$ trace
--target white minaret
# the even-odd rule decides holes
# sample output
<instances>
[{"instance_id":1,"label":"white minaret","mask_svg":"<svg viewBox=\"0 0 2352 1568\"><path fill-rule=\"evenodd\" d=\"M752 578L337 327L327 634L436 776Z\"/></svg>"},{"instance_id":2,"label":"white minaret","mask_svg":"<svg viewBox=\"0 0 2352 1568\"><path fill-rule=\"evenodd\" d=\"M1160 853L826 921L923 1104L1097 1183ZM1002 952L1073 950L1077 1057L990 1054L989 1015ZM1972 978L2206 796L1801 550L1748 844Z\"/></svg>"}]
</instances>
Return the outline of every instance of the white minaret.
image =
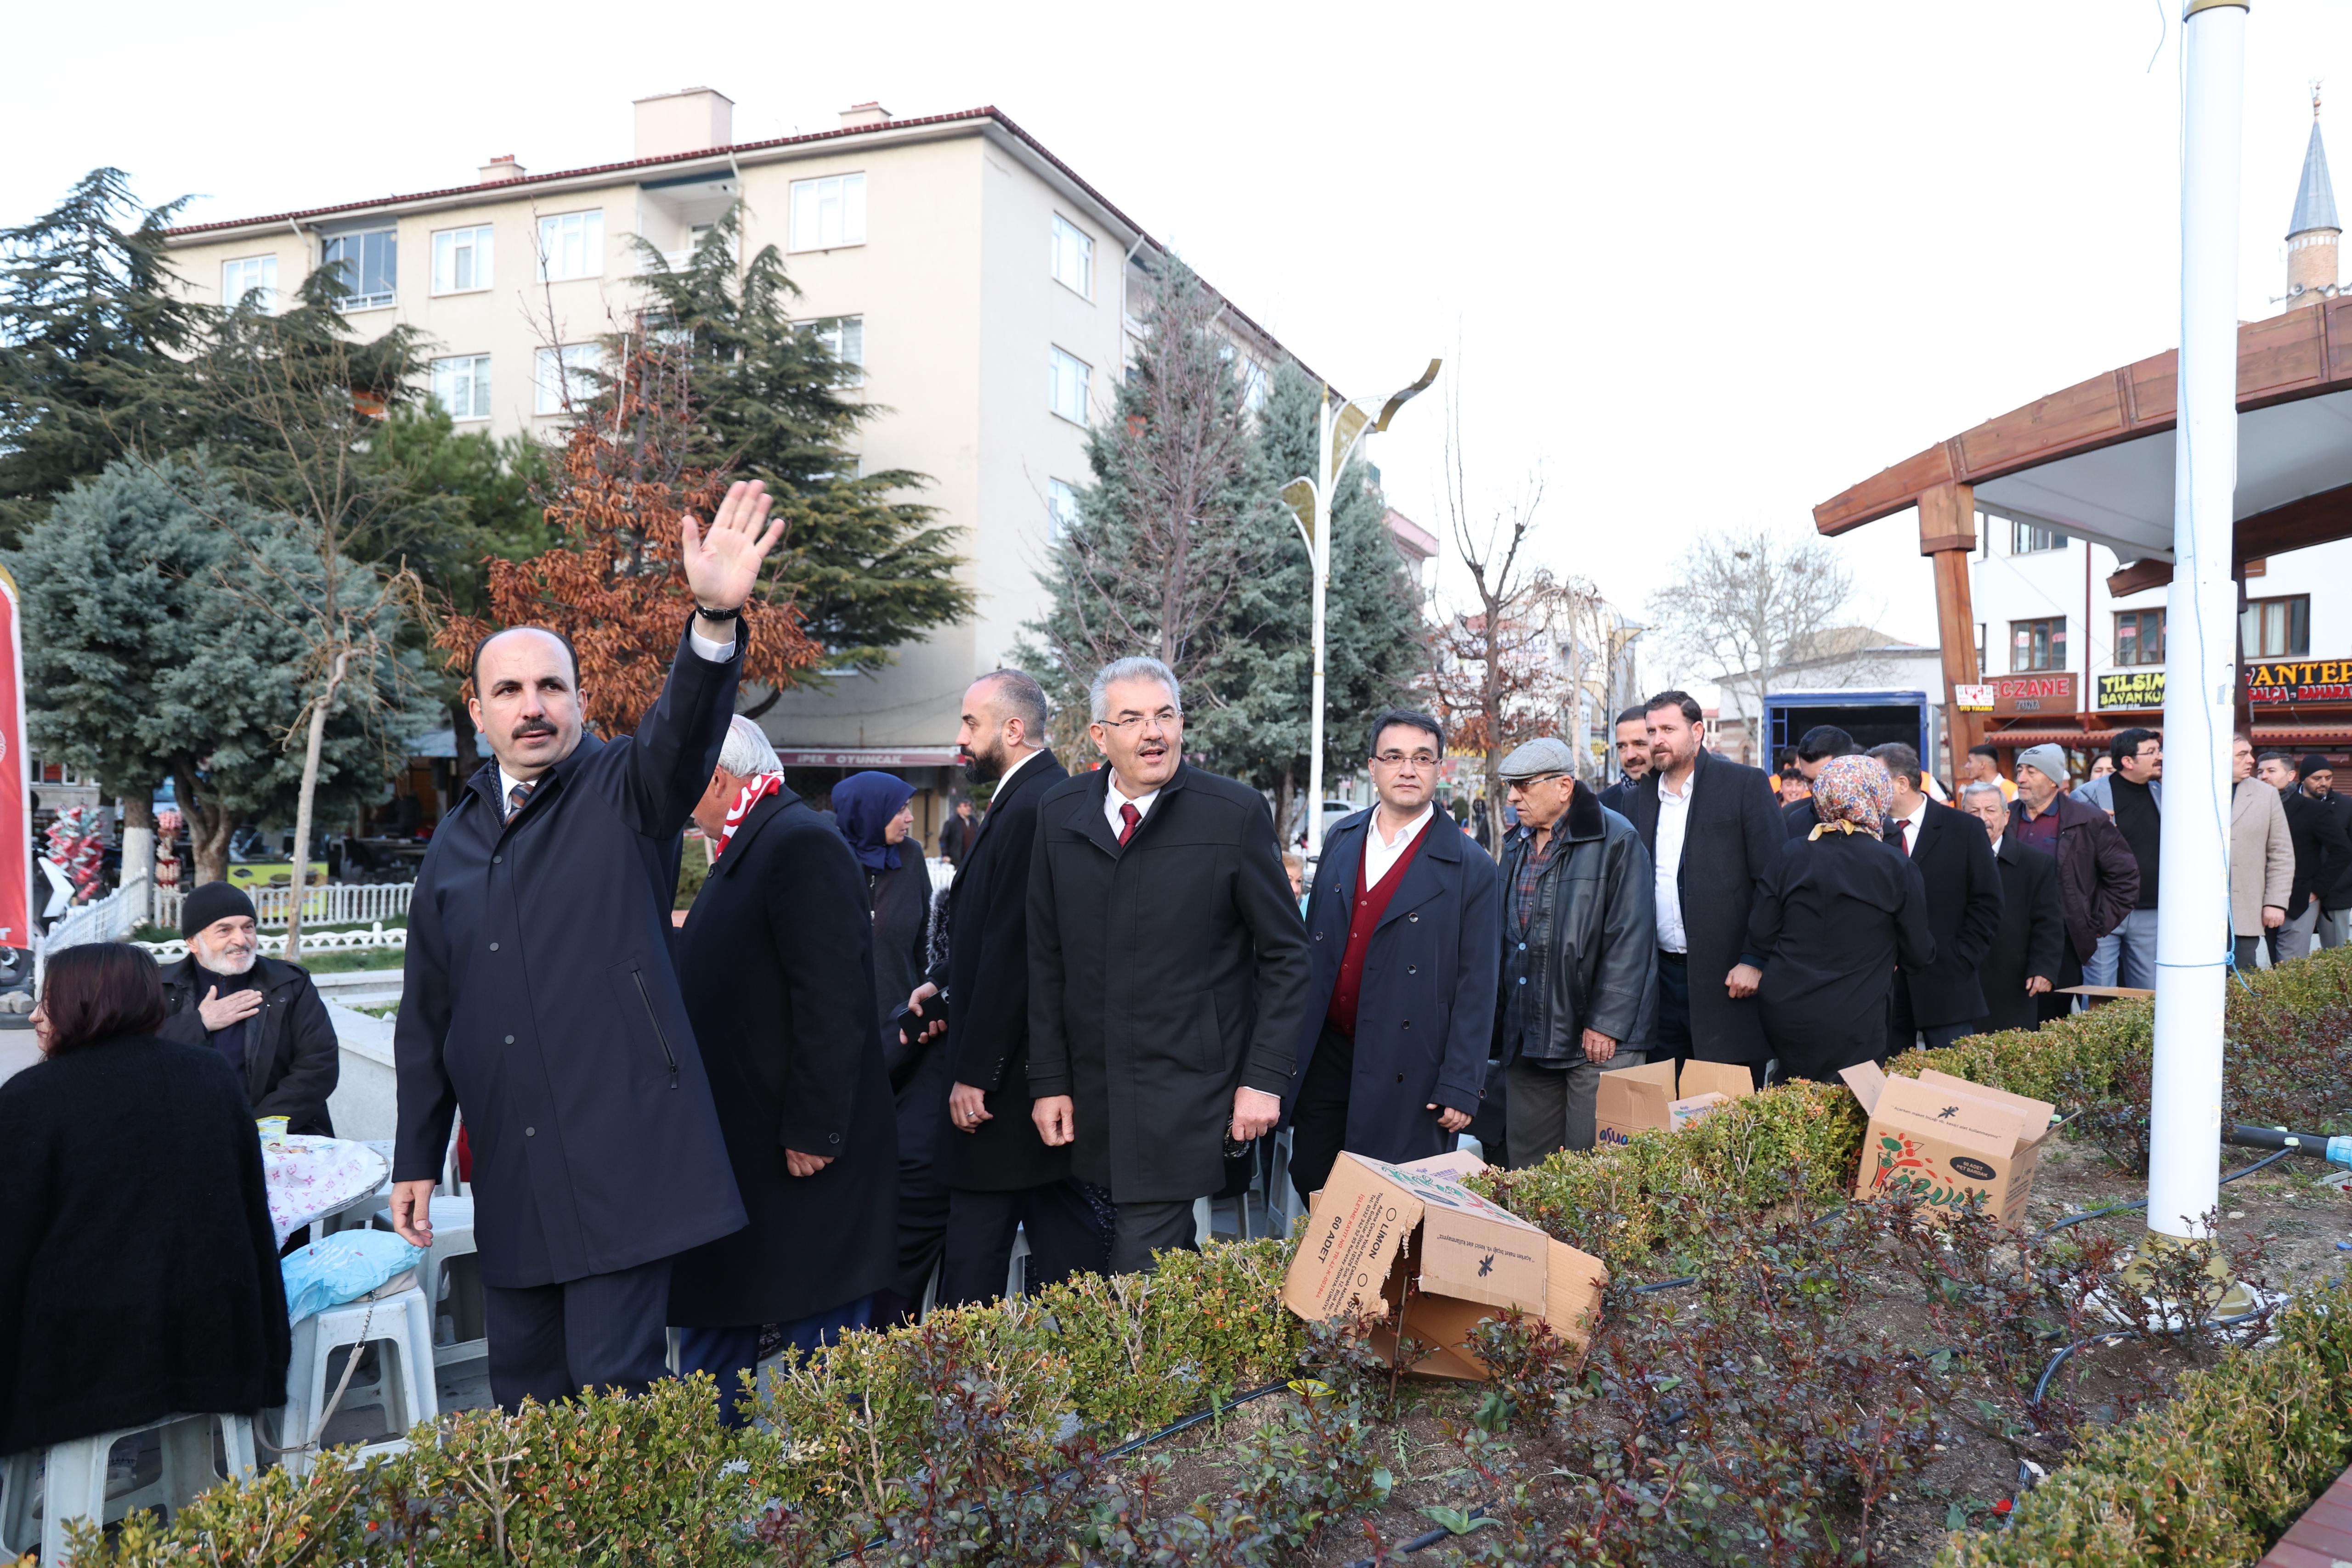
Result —
<instances>
[{"instance_id":1,"label":"white minaret","mask_svg":"<svg viewBox=\"0 0 2352 1568\"><path fill-rule=\"evenodd\" d=\"M2313 93L2314 120L2287 239L2288 252L2286 308L2316 304L2339 293L2338 249L2341 234L2318 120L2320 96L2315 85Z\"/></svg>"}]
</instances>

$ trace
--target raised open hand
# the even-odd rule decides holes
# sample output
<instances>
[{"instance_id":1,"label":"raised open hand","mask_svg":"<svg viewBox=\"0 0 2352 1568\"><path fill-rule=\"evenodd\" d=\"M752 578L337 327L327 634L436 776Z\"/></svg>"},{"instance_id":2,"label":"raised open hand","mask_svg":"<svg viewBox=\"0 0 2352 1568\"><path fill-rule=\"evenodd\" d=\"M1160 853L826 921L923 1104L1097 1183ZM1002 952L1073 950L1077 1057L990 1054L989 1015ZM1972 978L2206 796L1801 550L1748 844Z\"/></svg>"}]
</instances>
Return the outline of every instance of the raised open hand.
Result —
<instances>
[{"instance_id":1,"label":"raised open hand","mask_svg":"<svg viewBox=\"0 0 2352 1568\"><path fill-rule=\"evenodd\" d=\"M783 520L768 521L772 502L761 480L732 483L706 531L690 512L681 517L681 558L689 589L698 603L716 610L729 610L745 603L756 584L765 558L782 535Z\"/></svg>"}]
</instances>

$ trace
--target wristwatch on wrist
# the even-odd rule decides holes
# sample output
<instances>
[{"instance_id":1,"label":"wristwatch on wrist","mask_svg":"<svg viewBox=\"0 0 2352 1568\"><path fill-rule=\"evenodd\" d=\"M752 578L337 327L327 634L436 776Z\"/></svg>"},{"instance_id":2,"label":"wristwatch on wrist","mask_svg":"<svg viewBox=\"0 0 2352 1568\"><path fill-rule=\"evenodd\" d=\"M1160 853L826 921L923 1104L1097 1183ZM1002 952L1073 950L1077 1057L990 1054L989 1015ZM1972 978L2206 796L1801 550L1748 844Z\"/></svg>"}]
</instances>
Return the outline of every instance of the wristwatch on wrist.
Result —
<instances>
[{"instance_id":1,"label":"wristwatch on wrist","mask_svg":"<svg viewBox=\"0 0 2352 1568\"><path fill-rule=\"evenodd\" d=\"M742 603L730 609L717 610L703 604L698 600L695 607L697 615L704 620L715 622L731 621L740 621L745 613Z\"/></svg>"}]
</instances>

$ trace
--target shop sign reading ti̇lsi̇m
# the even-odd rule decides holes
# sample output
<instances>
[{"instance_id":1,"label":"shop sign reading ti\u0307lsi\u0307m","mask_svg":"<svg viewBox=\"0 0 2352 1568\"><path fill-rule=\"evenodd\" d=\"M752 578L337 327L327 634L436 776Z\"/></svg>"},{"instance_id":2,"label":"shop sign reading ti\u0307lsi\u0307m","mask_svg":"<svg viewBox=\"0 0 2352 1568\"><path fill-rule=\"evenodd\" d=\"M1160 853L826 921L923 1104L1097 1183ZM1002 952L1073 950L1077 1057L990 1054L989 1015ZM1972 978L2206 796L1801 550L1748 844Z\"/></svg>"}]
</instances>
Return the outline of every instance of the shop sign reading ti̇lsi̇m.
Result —
<instances>
[{"instance_id":1,"label":"shop sign reading ti\u0307lsi\u0307m","mask_svg":"<svg viewBox=\"0 0 2352 1568\"><path fill-rule=\"evenodd\" d=\"M2165 673L2159 669L2100 674L2098 678L2097 705L2100 709L2129 709L2159 708L2163 706L2165 692Z\"/></svg>"},{"instance_id":2,"label":"shop sign reading ti\u0307lsi\u0307m","mask_svg":"<svg viewBox=\"0 0 2352 1568\"><path fill-rule=\"evenodd\" d=\"M2304 661L2268 661L2248 664L2244 674L2251 706L2352 702L2352 660Z\"/></svg>"}]
</instances>

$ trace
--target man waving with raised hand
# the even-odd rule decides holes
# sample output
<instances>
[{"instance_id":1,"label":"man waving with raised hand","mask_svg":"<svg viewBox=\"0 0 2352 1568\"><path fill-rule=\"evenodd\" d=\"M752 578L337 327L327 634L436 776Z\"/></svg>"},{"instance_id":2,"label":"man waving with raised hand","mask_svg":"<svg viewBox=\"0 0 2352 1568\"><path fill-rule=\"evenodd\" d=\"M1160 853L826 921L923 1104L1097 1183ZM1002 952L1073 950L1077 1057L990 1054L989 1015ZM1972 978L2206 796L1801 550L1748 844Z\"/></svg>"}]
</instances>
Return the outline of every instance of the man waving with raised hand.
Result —
<instances>
[{"instance_id":1,"label":"man waving with raised hand","mask_svg":"<svg viewBox=\"0 0 2352 1568\"><path fill-rule=\"evenodd\" d=\"M743 609L782 529L759 481L732 484L707 531L691 514L680 518L682 567L696 606L661 696L632 736L606 742L584 732L577 657L566 638L543 627L512 626L486 638L474 653L470 715L496 759L475 773L433 837L415 889L395 1046L399 1101L391 1217L404 1239L430 1245L433 1194L456 1113L463 1112L473 1157L473 1220L484 1290L492 1395L509 1411L527 1396L547 1403L593 1386L640 1390L663 1373L670 1259L746 1224L700 1060L669 958L668 932L682 830L708 783L726 734L741 671Z\"/></svg>"}]
</instances>

